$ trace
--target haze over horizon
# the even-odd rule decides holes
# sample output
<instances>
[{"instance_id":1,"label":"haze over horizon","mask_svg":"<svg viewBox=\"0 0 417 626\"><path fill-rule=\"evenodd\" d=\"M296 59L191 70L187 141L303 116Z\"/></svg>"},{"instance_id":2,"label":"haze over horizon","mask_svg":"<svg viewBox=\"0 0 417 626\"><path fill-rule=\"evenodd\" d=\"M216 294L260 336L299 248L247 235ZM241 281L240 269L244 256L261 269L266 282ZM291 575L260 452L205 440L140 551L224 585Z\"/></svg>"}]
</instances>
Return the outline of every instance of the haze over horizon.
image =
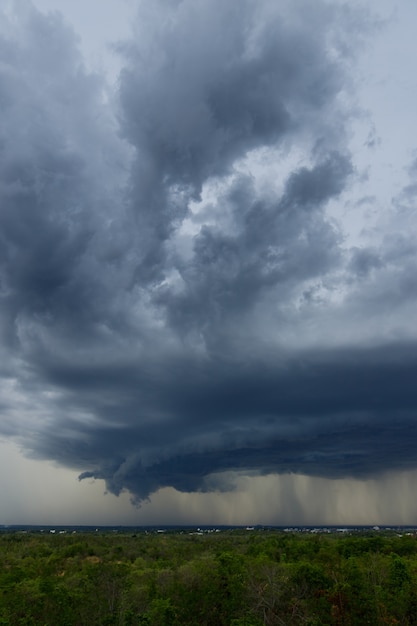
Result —
<instances>
[{"instance_id":1,"label":"haze over horizon","mask_svg":"<svg viewBox=\"0 0 417 626\"><path fill-rule=\"evenodd\" d=\"M0 523L103 524L417 524L417 505L414 496L417 473L417 183L416 75L413 67L417 6L414 1L328 0L198 0L112 1L17 0L0 7L0 508Z\"/></svg>"}]
</instances>

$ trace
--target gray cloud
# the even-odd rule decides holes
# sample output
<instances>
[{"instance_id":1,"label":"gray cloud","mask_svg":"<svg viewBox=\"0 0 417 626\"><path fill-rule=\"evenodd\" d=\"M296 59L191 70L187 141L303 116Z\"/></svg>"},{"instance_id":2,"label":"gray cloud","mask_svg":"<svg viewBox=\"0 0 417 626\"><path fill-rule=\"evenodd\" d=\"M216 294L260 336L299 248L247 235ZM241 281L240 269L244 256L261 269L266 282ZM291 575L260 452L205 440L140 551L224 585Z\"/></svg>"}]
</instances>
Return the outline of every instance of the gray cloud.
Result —
<instances>
[{"instance_id":1,"label":"gray cloud","mask_svg":"<svg viewBox=\"0 0 417 626\"><path fill-rule=\"evenodd\" d=\"M257 3L249 0L234 6L229 2L162 4L165 20L153 14L139 28L136 39L123 49L128 62L120 77L121 127L125 137L136 149L137 155L132 173L131 203L140 228L146 236L142 246L143 261L137 279L152 278L152 266L159 280L157 265L167 263L162 245L186 214L189 201L200 197L204 182L231 172L235 163L256 148L274 145L309 132L312 118L316 129L316 142L335 133L336 117L332 112L335 97L342 89L342 65L326 55L326 41L305 22L297 18L295 11L284 5L282 14L277 14L269 3ZM332 31L332 12L320 7L313 20L323 36ZM302 8L308 12L308 7L302 2ZM176 194L177 202L173 202L172 194Z\"/></svg>"},{"instance_id":2,"label":"gray cloud","mask_svg":"<svg viewBox=\"0 0 417 626\"><path fill-rule=\"evenodd\" d=\"M416 249L405 227L367 247L346 248L342 227L328 216L327 204L338 202L357 176L347 145L349 122L348 93L353 81L349 64L361 34L352 13L323 3L285 2L210 2L155 3L139 16L131 41L118 45L124 62L117 93L110 93L102 79L85 71L73 32L55 15L44 16L28 5L18 7L0 38L0 152L0 275L2 363L2 433L15 437L34 456L51 459L104 481L114 494L127 488L138 501L166 485L186 492L222 487L211 475L232 470L260 474L293 472L335 477L375 475L387 469L415 468L415 337L409 314L415 300ZM412 181L393 206L397 216L403 196L413 203Z\"/></svg>"}]
</instances>

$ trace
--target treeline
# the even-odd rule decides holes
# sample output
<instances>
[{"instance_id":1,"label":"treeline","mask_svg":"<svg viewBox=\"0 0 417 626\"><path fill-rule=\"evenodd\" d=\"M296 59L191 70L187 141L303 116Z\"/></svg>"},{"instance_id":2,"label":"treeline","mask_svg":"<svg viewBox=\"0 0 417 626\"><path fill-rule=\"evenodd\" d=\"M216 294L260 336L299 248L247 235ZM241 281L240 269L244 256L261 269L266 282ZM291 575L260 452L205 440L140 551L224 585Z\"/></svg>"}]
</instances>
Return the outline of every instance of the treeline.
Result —
<instances>
[{"instance_id":1,"label":"treeline","mask_svg":"<svg viewBox=\"0 0 417 626\"><path fill-rule=\"evenodd\" d=\"M181 534L94 534L54 535L7 533L0 535L0 626L93 626L98 625L137 626L175 626L348 625L417 624L417 539L413 536L384 535L380 533L357 535L312 535L255 531L234 531L201 535Z\"/></svg>"}]
</instances>

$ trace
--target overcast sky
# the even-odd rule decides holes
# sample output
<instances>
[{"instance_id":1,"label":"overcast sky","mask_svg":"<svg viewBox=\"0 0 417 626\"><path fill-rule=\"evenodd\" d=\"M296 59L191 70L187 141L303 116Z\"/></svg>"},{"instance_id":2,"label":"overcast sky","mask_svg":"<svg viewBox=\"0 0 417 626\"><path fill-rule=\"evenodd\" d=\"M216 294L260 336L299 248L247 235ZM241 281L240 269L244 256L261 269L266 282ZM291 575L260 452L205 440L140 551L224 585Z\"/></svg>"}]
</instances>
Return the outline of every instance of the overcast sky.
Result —
<instances>
[{"instance_id":1,"label":"overcast sky","mask_svg":"<svg viewBox=\"0 0 417 626\"><path fill-rule=\"evenodd\" d=\"M124 0L10 0L0 10L0 524L21 523L379 523L417 523L417 505L413 495L417 472L417 205L416 42L417 6L414 0L354 1L328 0Z\"/></svg>"}]
</instances>

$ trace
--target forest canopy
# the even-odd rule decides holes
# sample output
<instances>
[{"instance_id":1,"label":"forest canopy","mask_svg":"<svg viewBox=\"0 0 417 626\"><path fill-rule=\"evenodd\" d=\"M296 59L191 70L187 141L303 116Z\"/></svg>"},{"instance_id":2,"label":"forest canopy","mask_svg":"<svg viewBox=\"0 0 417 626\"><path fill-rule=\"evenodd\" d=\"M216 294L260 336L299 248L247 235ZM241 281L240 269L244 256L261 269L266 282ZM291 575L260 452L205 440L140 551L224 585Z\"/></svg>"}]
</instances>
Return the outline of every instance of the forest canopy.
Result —
<instances>
[{"instance_id":1,"label":"forest canopy","mask_svg":"<svg viewBox=\"0 0 417 626\"><path fill-rule=\"evenodd\" d=\"M417 538L411 533L401 536L393 532L310 534L255 529L251 532L236 530L214 533L185 532L159 533L106 533L100 532L65 534L8 532L0 534L0 624L4 626L61 626L129 625L172 626L188 625L211 626L256 626L282 624L295 625L417 624Z\"/></svg>"}]
</instances>

